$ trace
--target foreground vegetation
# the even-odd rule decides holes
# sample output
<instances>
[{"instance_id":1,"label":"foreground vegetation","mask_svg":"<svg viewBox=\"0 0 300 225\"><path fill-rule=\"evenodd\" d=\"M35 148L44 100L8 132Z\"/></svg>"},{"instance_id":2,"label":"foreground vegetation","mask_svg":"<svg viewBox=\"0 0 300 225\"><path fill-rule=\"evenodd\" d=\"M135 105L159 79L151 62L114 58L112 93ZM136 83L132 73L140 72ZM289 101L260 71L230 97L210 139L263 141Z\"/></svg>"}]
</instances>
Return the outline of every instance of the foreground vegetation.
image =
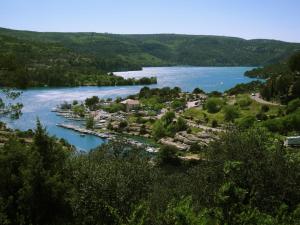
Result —
<instances>
[{"instance_id":1,"label":"foreground vegetation","mask_svg":"<svg viewBox=\"0 0 300 225\"><path fill-rule=\"evenodd\" d=\"M166 147L155 157L150 156L140 149L122 142L116 142L105 145L86 154L75 153L71 148L63 145L54 138L49 137L39 123L36 132L27 135L29 141L24 143L19 134L10 134L0 149L0 224L93 224L192 224L279 224L299 224L300 197L299 193L300 183L300 156L298 150L284 149L280 143L276 142L272 134L263 129L255 128L247 130L233 129L203 150L205 161L185 162L176 157L172 148Z\"/></svg>"}]
</instances>

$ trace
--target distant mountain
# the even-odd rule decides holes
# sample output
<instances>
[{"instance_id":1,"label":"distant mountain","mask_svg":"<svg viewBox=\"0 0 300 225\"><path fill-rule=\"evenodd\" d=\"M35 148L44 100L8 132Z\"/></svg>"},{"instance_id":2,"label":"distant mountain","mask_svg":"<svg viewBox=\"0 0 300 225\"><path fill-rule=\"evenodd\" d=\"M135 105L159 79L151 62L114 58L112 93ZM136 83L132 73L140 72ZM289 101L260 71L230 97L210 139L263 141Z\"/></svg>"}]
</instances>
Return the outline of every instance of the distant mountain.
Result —
<instances>
[{"instance_id":1,"label":"distant mountain","mask_svg":"<svg viewBox=\"0 0 300 225\"><path fill-rule=\"evenodd\" d=\"M67 33L45 32L18 31L8 29L0 28L0 36L4 36L13 37L19 40L57 45L69 51L95 58L97 61L102 60L109 64L113 61L112 65L102 66L104 70L119 70L137 68L144 66L179 65L212 66L256 66L265 65L278 62L288 57L293 52L300 49L300 43L290 43L281 41L257 39L255 40L247 40L239 38L218 36L194 35L167 34L127 35L92 33Z\"/></svg>"}]
</instances>

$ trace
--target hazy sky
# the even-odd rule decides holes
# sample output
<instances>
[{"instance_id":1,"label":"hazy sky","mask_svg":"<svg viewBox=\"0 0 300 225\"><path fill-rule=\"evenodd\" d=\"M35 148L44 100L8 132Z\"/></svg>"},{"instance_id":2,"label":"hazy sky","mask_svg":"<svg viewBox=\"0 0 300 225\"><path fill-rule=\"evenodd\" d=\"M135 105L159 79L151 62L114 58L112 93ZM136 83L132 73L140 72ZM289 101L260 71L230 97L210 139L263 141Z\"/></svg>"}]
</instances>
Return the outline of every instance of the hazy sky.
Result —
<instances>
[{"instance_id":1,"label":"hazy sky","mask_svg":"<svg viewBox=\"0 0 300 225\"><path fill-rule=\"evenodd\" d=\"M41 31L69 31L74 32L79 31L98 32L121 33L174 33L197 34L221 35L242 37L247 39L258 38L278 39L288 41L300 42L300 0L0 0L0 27L28 30Z\"/></svg>"}]
</instances>

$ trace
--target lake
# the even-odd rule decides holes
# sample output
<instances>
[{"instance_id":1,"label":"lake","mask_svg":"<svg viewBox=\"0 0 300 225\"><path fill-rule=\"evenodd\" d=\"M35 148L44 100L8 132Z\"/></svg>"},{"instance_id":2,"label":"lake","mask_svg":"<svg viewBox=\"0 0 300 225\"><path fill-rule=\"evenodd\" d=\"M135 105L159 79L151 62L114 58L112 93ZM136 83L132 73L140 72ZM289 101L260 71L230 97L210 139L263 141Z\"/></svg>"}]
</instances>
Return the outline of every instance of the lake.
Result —
<instances>
[{"instance_id":1,"label":"lake","mask_svg":"<svg viewBox=\"0 0 300 225\"><path fill-rule=\"evenodd\" d=\"M7 123L9 127L22 130L33 129L36 124L36 119L39 118L42 123L46 127L49 134L65 139L79 150L87 151L98 146L105 142L103 139L89 135L82 137L76 132L58 127L55 124L62 123L78 123L80 122L69 121L61 117L50 111L55 107L64 101L82 100L95 95L101 98L108 98L125 97L128 95L138 93L143 86L122 86L120 87L85 87L63 88L36 88L25 90L17 101L24 103L23 114L19 120L12 121L8 119L2 119ZM252 67L147 67L140 71L116 72L115 74L125 77L147 77L156 76L158 81L157 85L150 85L150 87L163 87L167 86L172 87L178 86L184 91L191 91L198 86L206 92L215 91L224 91L234 86L239 83L246 83L254 80L243 75L245 71L252 69Z\"/></svg>"}]
</instances>

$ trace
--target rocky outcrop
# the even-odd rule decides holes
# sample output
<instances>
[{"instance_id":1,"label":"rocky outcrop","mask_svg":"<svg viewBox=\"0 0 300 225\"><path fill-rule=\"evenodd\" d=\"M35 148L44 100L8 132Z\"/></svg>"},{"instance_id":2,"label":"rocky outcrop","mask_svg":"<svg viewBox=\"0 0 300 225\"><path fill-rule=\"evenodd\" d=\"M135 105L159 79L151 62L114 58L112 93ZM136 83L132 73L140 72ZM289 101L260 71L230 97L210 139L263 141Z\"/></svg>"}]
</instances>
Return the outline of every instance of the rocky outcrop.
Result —
<instances>
[{"instance_id":1,"label":"rocky outcrop","mask_svg":"<svg viewBox=\"0 0 300 225\"><path fill-rule=\"evenodd\" d=\"M183 143L177 142L172 138L166 137L168 138L163 138L159 140L159 144L160 143L164 145L167 145L172 146L178 149L179 150L185 151L189 149L189 145Z\"/></svg>"}]
</instances>

